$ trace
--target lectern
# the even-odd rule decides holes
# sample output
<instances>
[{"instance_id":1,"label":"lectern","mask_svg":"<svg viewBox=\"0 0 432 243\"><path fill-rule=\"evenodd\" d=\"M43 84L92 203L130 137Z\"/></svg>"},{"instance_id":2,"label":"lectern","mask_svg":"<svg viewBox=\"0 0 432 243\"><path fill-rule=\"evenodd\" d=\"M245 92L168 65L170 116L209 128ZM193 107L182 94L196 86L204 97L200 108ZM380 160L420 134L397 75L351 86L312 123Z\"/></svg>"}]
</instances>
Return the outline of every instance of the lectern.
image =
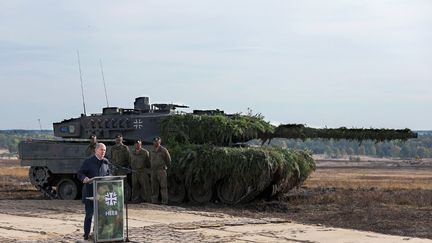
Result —
<instances>
[{"instance_id":1,"label":"lectern","mask_svg":"<svg viewBox=\"0 0 432 243\"><path fill-rule=\"evenodd\" d=\"M124 196L123 185L125 176L106 176L104 177L96 177L92 178L93 182L94 224L94 241L97 242L120 241L124 241L124 224L125 220L124 213Z\"/></svg>"}]
</instances>

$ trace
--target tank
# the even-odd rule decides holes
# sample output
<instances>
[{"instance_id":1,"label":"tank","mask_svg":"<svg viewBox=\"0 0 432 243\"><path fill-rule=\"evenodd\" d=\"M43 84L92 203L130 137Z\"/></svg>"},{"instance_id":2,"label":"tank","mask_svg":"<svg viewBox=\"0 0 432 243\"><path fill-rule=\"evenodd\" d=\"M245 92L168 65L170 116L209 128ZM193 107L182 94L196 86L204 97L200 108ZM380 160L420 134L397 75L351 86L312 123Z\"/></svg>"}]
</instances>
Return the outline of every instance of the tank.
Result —
<instances>
[{"instance_id":1,"label":"tank","mask_svg":"<svg viewBox=\"0 0 432 243\"><path fill-rule=\"evenodd\" d=\"M302 184L315 168L315 164L309 152L263 146L275 138L325 138L362 140L371 139L379 141L395 139L407 139L417 137L417 134L408 129L399 130L389 129L348 129L344 127L333 129L320 129L310 128L300 124L285 124L277 126L272 125L259 115L226 114L223 110L195 110L189 113L178 111L188 106L173 104L150 104L148 97L137 97L132 108L105 107L100 114L85 115L53 123L55 140L29 140L20 142L18 148L20 162L22 166L30 166L29 179L36 188L50 198L70 200L80 198L82 185L76 177L76 173L87 156L86 152L90 136L97 135L98 141L107 144L107 155L117 134L122 134L125 144L131 146L135 140L140 139L149 146L155 136L161 136L163 143L169 150L173 158L172 165L168 170L168 188L170 202L184 202L203 203L211 201L219 201L229 204L245 203L256 198L275 196ZM125 198L130 198L130 173L125 188ZM249 142L254 139L258 139L259 144Z\"/></svg>"}]
</instances>

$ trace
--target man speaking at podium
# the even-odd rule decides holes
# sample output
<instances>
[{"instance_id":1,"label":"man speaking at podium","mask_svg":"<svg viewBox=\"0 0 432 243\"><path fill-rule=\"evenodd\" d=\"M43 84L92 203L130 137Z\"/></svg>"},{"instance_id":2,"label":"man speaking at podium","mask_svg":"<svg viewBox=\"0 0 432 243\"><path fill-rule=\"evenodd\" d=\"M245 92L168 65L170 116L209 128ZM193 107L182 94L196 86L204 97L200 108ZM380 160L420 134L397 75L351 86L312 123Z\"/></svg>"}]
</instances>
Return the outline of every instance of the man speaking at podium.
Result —
<instances>
[{"instance_id":1,"label":"man speaking at podium","mask_svg":"<svg viewBox=\"0 0 432 243\"><path fill-rule=\"evenodd\" d=\"M102 143L97 143L95 147L95 154L92 156L85 159L82 165L77 174L80 181L84 184L82 192L82 201L85 205L84 235L84 239L88 241L89 237L94 209L93 201L87 198L93 197L93 191L92 178L99 176L108 176L111 174L109 170L109 161L104 157L106 152L106 146Z\"/></svg>"}]
</instances>

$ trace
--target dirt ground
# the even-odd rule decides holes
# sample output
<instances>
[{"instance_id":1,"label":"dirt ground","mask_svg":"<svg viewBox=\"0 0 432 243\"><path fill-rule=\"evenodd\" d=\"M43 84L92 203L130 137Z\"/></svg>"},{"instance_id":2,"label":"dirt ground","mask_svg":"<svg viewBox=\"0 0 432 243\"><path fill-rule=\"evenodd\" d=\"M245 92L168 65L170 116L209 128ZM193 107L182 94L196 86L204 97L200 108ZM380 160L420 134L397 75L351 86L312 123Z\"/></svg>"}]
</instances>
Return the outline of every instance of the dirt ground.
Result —
<instances>
[{"instance_id":1,"label":"dirt ground","mask_svg":"<svg viewBox=\"0 0 432 243\"><path fill-rule=\"evenodd\" d=\"M398 164L380 162L379 166L330 161L317 161L317 169L303 186L277 198L252 202L245 205L227 206L216 202L204 205L190 205L186 204L165 206L146 204L130 204L130 239L139 242L368 242L432 242L432 167L428 163L416 164L402 162ZM83 208L79 201L47 200L29 184L27 177L28 168L20 167L17 160L0 159L0 228L0 242L75 242L81 239L82 233Z\"/></svg>"}]
</instances>

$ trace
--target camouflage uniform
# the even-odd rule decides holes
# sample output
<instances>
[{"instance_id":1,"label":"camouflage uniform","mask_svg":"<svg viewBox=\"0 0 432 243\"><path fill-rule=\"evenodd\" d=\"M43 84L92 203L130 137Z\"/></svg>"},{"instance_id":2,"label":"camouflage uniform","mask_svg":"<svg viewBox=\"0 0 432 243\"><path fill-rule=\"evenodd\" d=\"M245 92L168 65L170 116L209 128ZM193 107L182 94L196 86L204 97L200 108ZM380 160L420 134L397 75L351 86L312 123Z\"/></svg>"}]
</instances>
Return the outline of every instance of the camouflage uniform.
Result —
<instances>
[{"instance_id":1,"label":"camouflage uniform","mask_svg":"<svg viewBox=\"0 0 432 243\"><path fill-rule=\"evenodd\" d=\"M163 204L168 204L167 176L166 170L171 164L171 158L169 153L167 149L161 146L157 150L154 146L150 151L151 173L152 195L152 202L157 204L159 193L159 187L161 195Z\"/></svg>"},{"instance_id":2,"label":"camouflage uniform","mask_svg":"<svg viewBox=\"0 0 432 243\"><path fill-rule=\"evenodd\" d=\"M91 135L89 139L90 139L90 143L86 149L85 154L87 157L91 156L95 154L95 152L97 141L97 137L95 135Z\"/></svg>"},{"instance_id":3,"label":"camouflage uniform","mask_svg":"<svg viewBox=\"0 0 432 243\"><path fill-rule=\"evenodd\" d=\"M86 149L85 153L87 157L95 154L96 143L91 142Z\"/></svg>"},{"instance_id":4,"label":"camouflage uniform","mask_svg":"<svg viewBox=\"0 0 432 243\"><path fill-rule=\"evenodd\" d=\"M132 201L136 202L141 200L140 198L149 203L151 198L150 175L151 174L150 167L149 152L146 150L141 148L140 150L133 150L130 154L130 164L133 171L132 174Z\"/></svg>"},{"instance_id":5,"label":"camouflage uniform","mask_svg":"<svg viewBox=\"0 0 432 243\"><path fill-rule=\"evenodd\" d=\"M119 144L115 144L115 145L111 147L110 156L110 160L114 166L113 171L113 175L127 175L128 170L119 167L119 166L128 168L129 164L129 148L125 145L121 143Z\"/></svg>"}]
</instances>

